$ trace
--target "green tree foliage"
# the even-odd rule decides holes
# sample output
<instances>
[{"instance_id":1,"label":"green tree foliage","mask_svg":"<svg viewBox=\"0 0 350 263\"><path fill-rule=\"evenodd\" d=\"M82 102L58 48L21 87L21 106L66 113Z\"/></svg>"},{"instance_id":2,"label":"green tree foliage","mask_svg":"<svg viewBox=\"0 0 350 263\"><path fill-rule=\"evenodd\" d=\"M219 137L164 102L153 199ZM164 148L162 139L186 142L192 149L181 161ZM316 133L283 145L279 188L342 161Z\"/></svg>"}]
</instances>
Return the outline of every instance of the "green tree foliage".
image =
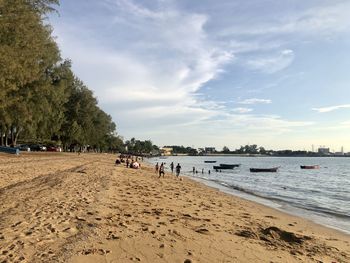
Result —
<instances>
[{"instance_id":1,"label":"green tree foliage","mask_svg":"<svg viewBox=\"0 0 350 263\"><path fill-rule=\"evenodd\" d=\"M238 148L235 152L241 154L258 154L258 150L259 150L257 145L253 144L255 145L249 145L241 146L239 150Z\"/></svg>"},{"instance_id":2,"label":"green tree foliage","mask_svg":"<svg viewBox=\"0 0 350 263\"><path fill-rule=\"evenodd\" d=\"M65 113L63 117L61 128L58 134L63 144L66 149L70 148L73 149L84 147L91 148L100 151L120 151L123 147L122 139L118 137L115 131L116 129L116 125L112 120L111 116L107 114L98 107L97 100L93 95L92 91L87 88L82 81L75 77L68 76L67 80L66 93L69 94L68 98L63 107L65 109Z\"/></svg>"},{"instance_id":3,"label":"green tree foliage","mask_svg":"<svg viewBox=\"0 0 350 263\"><path fill-rule=\"evenodd\" d=\"M259 147L259 154L266 154L267 152L264 147L260 146L262 147Z\"/></svg>"},{"instance_id":4,"label":"green tree foliage","mask_svg":"<svg viewBox=\"0 0 350 263\"><path fill-rule=\"evenodd\" d=\"M0 133L1 145L10 143L16 145L19 138L35 141L52 140L61 141L66 149L86 147L101 151L122 149L123 145L122 139L115 133L116 127L111 117L100 109L92 92L72 73L70 60L62 61L58 47L52 36L52 29L46 22L45 18L48 13L54 10L54 6L58 4L58 0L0 0Z\"/></svg>"},{"instance_id":5,"label":"green tree foliage","mask_svg":"<svg viewBox=\"0 0 350 263\"><path fill-rule=\"evenodd\" d=\"M126 141L125 144L127 151L127 152L140 155L143 154L151 154L157 147L153 145L153 143L149 140L142 141L140 140L136 140L135 138L131 138L131 139Z\"/></svg>"},{"instance_id":6,"label":"green tree foliage","mask_svg":"<svg viewBox=\"0 0 350 263\"><path fill-rule=\"evenodd\" d=\"M230 149L226 146L224 146L222 152L225 153L230 153Z\"/></svg>"},{"instance_id":7,"label":"green tree foliage","mask_svg":"<svg viewBox=\"0 0 350 263\"><path fill-rule=\"evenodd\" d=\"M56 10L52 7L59 4L59 0L27 0L27 1L34 9L34 10L43 15L44 15L47 13Z\"/></svg>"},{"instance_id":8,"label":"green tree foliage","mask_svg":"<svg viewBox=\"0 0 350 263\"><path fill-rule=\"evenodd\" d=\"M33 117L40 117L32 106L33 101L38 106L36 98L42 97L44 103L40 104L44 108L46 100L49 95L47 90L50 89L50 73L53 69L60 58L59 51L56 44L51 37L51 31L50 27L44 24L42 18L43 11L50 1L43 1L5 0L0 3L0 91L0 113L1 128L4 133L6 138L10 133L12 143L15 143L20 133L27 128L28 125L34 122Z\"/></svg>"}]
</instances>

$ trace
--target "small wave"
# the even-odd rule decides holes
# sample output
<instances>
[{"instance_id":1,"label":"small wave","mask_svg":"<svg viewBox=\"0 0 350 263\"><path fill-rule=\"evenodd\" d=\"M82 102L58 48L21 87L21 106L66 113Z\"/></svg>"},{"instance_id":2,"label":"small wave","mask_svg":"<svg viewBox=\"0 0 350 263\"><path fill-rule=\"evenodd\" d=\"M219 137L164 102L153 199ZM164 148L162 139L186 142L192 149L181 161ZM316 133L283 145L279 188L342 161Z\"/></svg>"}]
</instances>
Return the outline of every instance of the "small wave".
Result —
<instances>
[{"instance_id":1,"label":"small wave","mask_svg":"<svg viewBox=\"0 0 350 263\"><path fill-rule=\"evenodd\" d=\"M350 214L345 214L339 213L337 212L326 208L313 205L310 205L306 206L302 206L300 207L306 210L312 211L329 215L334 216L340 218L349 220L350 218Z\"/></svg>"},{"instance_id":2,"label":"small wave","mask_svg":"<svg viewBox=\"0 0 350 263\"><path fill-rule=\"evenodd\" d=\"M286 201L275 197L273 197L256 192L242 187L224 182L214 179L207 179L207 180L218 184L234 190L248 194L254 196L262 198L273 201L283 202L287 202Z\"/></svg>"},{"instance_id":3,"label":"small wave","mask_svg":"<svg viewBox=\"0 0 350 263\"><path fill-rule=\"evenodd\" d=\"M294 206L295 207L306 210L329 215L340 218L346 219L350 219L350 215L339 213L335 211L327 209L328 208L307 204L309 205L304 205L299 202L295 202L294 203L293 198L283 198L282 196L278 197L274 196L270 196L244 188L243 187L232 184L215 179L211 179L203 177L196 177L198 178L206 180L231 189L244 193L257 197L272 201L274 201L278 203L282 203ZM294 199L298 199L296 198L294 197Z\"/></svg>"}]
</instances>

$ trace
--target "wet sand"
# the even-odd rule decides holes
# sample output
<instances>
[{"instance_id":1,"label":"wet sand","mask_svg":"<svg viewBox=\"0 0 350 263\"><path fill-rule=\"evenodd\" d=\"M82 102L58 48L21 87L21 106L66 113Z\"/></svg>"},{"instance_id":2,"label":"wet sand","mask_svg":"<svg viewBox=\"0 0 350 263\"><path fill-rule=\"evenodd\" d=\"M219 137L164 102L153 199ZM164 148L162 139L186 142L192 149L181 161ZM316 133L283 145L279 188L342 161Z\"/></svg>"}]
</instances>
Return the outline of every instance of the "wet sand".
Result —
<instances>
[{"instance_id":1,"label":"wet sand","mask_svg":"<svg viewBox=\"0 0 350 263\"><path fill-rule=\"evenodd\" d=\"M270 262L350 262L350 236L303 219L236 197L224 193L187 178L179 179L167 172L164 178L159 179L152 169L143 164L141 169L137 170L114 165L114 156L103 154L85 154L43 153L41 154L23 154L19 156L0 155L0 262L70 262L74 263L107 262Z\"/></svg>"}]
</instances>

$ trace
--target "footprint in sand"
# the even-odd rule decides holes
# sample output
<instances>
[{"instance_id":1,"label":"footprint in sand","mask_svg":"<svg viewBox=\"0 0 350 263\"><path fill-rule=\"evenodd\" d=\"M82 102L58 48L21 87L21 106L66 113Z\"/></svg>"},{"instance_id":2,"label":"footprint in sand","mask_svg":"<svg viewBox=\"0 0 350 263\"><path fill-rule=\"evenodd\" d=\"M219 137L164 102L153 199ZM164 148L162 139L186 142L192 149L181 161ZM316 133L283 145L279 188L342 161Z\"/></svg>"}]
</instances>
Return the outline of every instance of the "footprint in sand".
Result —
<instances>
[{"instance_id":1,"label":"footprint in sand","mask_svg":"<svg viewBox=\"0 0 350 263\"><path fill-rule=\"evenodd\" d=\"M116 240L121 238L114 233L112 232L114 231L109 231L109 232L106 238L108 240Z\"/></svg>"},{"instance_id":2,"label":"footprint in sand","mask_svg":"<svg viewBox=\"0 0 350 263\"><path fill-rule=\"evenodd\" d=\"M278 218L270 215L268 215L264 217L266 217L267 218L276 219Z\"/></svg>"},{"instance_id":3,"label":"footprint in sand","mask_svg":"<svg viewBox=\"0 0 350 263\"><path fill-rule=\"evenodd\" d=\"M12 227L13 228L14 228L21 224L23 222L20 221L10 226Z\"/></svg>"},{"instance_id":4,"label":"footprint in sand","mask_svg":"<svg viewBox=\"0 0 350 263\"><path fill-rule=\"evenodd\" d=\"M79 252L80 254L85 255L97 254L101 255L105 255L110 253L110 250L101 249L101 248L99 249L85 249Z\"/></svg>"}]
</instances>

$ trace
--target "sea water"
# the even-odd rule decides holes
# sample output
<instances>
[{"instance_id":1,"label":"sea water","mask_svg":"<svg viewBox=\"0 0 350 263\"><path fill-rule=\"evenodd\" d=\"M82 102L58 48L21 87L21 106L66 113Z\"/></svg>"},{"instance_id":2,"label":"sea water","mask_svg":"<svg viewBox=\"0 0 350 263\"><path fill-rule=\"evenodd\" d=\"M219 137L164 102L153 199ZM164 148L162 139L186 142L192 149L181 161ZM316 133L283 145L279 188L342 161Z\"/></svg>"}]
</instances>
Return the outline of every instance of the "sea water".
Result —
<instances>
[{"instance_id":1,"label":"sea water","mask_svg":"<svg viewBox=\"0 0 350 263\"><path fill-rule=\"evenodd\" d=\"M165 162L166 171L170 171L170 163L174 162L175 167L179 162L182 168L181 174L203 182L210 186L218 188L222 191L254 201L312 220L316 222L345 232L350 233L350 158L332 157L247 157L225 156L170 156L165 159L157 157L149 159L150 164ZM212 166L220 164L240 164L240 167L230 170L223 170L216 172ZM280 167L277 173L251 173L249 168L271 168ZM300 165L319 165L321 169L309 170L300 169ZM205 160L216 161L216 163L205 163ZM197 172L193 173L193 166Z\"/></svg>"}]
</instances>

